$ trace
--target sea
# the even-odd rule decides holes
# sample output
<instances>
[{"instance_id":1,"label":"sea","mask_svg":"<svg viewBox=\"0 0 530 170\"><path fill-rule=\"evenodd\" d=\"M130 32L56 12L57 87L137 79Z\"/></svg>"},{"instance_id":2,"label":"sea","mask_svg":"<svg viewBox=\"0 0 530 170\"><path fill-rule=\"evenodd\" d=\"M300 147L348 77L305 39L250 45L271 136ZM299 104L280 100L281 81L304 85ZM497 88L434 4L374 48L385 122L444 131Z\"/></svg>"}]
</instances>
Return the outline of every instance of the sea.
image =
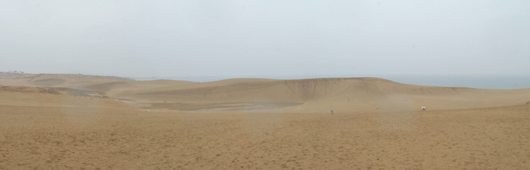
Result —
<instances>
[{"instance_id":1,"label":"sea","mask_svg":"<svg viewBox=\"0 0 530 170\"><path fill-rule=\"evenodd\" d=\"M161 77L139 78L134 78L132 79L144 81L161 79L189 81L194 82L209 82L227 79L242 78L252 78L275 79L289 80L294 79L328 78L340 78L363 77L374 77L386 79L397 82L406 84L410 84L430 86L455 87L463 87L487 89L511 89L530 88L530 75L318 75L310 76L304 75L302 76L206 76L184 77Z\"/></svg>"}]
</instances>

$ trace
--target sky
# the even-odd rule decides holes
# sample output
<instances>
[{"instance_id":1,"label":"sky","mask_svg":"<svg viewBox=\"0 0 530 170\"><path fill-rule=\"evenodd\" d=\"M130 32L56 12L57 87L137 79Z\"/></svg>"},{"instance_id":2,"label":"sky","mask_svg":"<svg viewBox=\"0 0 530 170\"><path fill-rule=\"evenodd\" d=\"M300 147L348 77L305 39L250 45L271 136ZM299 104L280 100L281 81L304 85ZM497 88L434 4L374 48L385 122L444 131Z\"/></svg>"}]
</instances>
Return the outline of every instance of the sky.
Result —
<instances>
[{"instance_id":1,"label":"sky","mask_svg":"<svg viewBox=\"0 0 530 170\"><path fill-rule=\"evenodd\" d=\"M61 73L134 77L192 77L215 76L241 77L339 75L478 75L530 75L530 0L499 1L477 0L462 1L384 0L338 1L279 0L255 1L239 0L211 1L196 0L162 1L107 0L17 1L0 0L0 71L18 70L28 73Z\"/></svg>"}]
</instances>

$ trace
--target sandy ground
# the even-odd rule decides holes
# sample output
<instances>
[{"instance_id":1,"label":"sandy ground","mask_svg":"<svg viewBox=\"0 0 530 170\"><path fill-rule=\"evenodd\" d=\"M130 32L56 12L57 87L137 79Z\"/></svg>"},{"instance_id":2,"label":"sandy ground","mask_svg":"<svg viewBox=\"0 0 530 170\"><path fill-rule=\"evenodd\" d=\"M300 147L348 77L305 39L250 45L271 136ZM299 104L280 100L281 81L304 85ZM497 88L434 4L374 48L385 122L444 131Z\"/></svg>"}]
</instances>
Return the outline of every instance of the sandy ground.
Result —
<instances>
[{"instance_id":1,"label":"sandy ground","mask_svg":"<svg viewBox=\"0 0 530 170\"><path fill-rule=\"evenodd\" d=\"M407 85L376 78L292 80L238 79L204 83L161 80L144 82L111 78L76 75L0 75L0 157L0 169L530 169L530 103L530 89L498 90ZM427 111L421 111L421 106L427 106Z\"/></svg>"}]
</instances>

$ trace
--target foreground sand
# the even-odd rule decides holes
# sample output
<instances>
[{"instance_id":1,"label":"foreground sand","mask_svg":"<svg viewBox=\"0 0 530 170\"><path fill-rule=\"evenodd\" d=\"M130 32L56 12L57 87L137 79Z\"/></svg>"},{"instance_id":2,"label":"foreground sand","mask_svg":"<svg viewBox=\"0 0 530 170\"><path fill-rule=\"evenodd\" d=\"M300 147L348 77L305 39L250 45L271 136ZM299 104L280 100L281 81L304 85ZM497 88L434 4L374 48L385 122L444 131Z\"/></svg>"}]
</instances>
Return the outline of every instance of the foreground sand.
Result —
<instances>
[{"instance_id":1,"label":"foreground sand","mask_svg":"<svg viewBox=\"0 0 530 170\"><path fill-rule=\"evenodd\" d=\"M378 79L346 80L300 80L299 85L290 87L294 95L273 92L284 90L273 80L233 80L210 83L177 82L169 81L139 82L97 78L84 82L62 76L63 82L57 85L58 78L45 85L31 84L33 80L6 78L2 79L4 87L0 91L0 169L530 169L530 106L525 101L530 101L527 89L505 91L459 88L448 91L444 88L403 85ZM90 91L97 84L107 89ZM420 111L417 106L430 105L426 111ZM366 89L355 83L370 84ZM329 113L329 108L336 110L334 116ZM120 102L115 99L122 99L130 102ZM266 107L259 103L268 101ZM293 81L282 84L297 84Z\"/></svg>"}]
</instances>

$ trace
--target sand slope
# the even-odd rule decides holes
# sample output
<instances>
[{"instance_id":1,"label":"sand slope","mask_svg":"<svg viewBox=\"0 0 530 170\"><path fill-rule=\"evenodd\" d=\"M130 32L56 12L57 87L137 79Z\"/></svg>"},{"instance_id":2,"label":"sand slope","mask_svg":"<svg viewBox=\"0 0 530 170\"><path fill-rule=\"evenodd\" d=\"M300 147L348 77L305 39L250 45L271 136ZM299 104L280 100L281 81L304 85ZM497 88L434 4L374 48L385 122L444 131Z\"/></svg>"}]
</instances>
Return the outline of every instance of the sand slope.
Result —
<instances>
[{"instance_id":1,"label":"sand slope","mask_svg":"<svg viewBox=\"0 0 530 170\"><path fill-rule=\"evenodd\" d=\"M103 77L76 75L21 75L17 77L11 76L1 76L3 84L30 86L46 88L68 88L72 94L104 97L127 100L133 105L143 108L177 110L188 110L204 106L210 111L220 111L227 107L237 108L230 105L242 105L239 109L250 106L263 105L269 105L277 110L285 110L289 112L320 112L332 110L341 111L412 111L417 110L424 106L431 110L443 110L506 106L523 104L529 101L530 89L502 90L480 89L453 87L440 87L422 86L402 84L378 78L344 78L288 80L250 79L234 79L203 83L165 80L145 81L136 81ZM188 107L182 105L194 105ZM272 109L262 109L268 111Z\"/></svg>"},{"instance_id":2,"label":"sand slope","mask_svg":"<svg viewBox=\"0 0 530 170\"><path fill-rule=\"evenodd\" d=\"M401 84L383 79L373 78L353 78L349 79L317 79L295 80L263 80L247 81L239 79L215 82L203 83L180 82L152 88L158 82L144 82L142 88L132 82L136 87L129 90L120 89L122 93L113 93L111 97L128 99L133 101L146 102L187 103L218 103L251 102L265 103L276 102L293 103L302 104L292 108L297 111L310 112L319 112L333 109L339 111L373 111L378 106L383 110L393 111L398 110L417 110L423 106L433 110L441 110L505 106L523 104L529 101L530 89L506 90L474 89L470 88L440 87L432 87Z\"/></svg>"},{"instance_id":3,"label":"sand slope","mask_svg":"<svg viewBox=\"0 0 530 170\"><path fill-rule=\"evenodd\" d=\"M122 79L76 75L0 75L0 169L352 169L530 169L530 132L528 126L530 118L530 89L498 90L407 85L376 78L314 79L298 80L236 79L204 83L162 80L152 81L135 81ZM421 106L426 106L428 110L420 111ZM329 113L330 109L335 111L334 116Z\"/></svg>"}]
</instances>

